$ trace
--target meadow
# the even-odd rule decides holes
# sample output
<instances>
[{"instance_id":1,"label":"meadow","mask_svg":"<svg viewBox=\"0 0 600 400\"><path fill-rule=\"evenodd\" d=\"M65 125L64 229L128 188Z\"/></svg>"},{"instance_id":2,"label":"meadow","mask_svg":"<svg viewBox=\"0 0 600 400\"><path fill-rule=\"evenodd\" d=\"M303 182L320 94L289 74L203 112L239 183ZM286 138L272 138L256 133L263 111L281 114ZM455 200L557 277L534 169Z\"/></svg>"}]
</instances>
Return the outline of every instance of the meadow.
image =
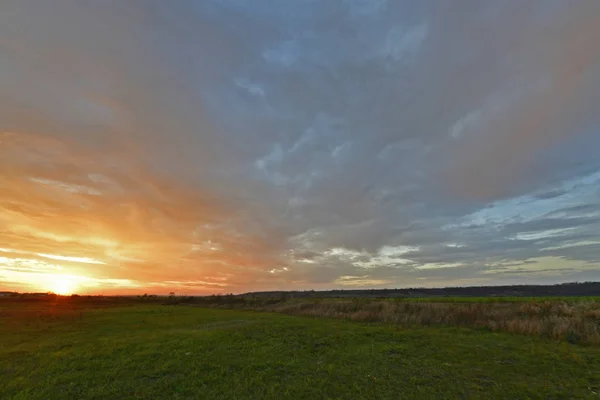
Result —
<instances>
[{"instance_id":1,"label":"meadow","mask_svg":"<svg viewBox=\"0 0 600 400\"><path fill-rule=\"evenodd\" d=\"M291 299L260 306L278 309L279 313L179 305L172 299L151 302L135 301L84 301L58 297L48 301L0 300L0 399L379 399L479 398L484 399L549 399L600 398L600 346L576 344L535 335L512 334L492 329L445 325L392 324L366 318L324 318L314 305L338 303L343 308L349 303L341 300L314 301L312 316L285 315L299 312L282 309L295 303L301 309L304 300ZM389 301L390 304L409 304L412 308L424 304L475 305L487 303L434 303ZM356 308L379 303L356 300Z\"/></svg>"},{"instance_id":2,"label":"meadow","mask_svg":"<svg viewBox=\"0 0 600 400\"><path fill-rule=\"evenodd\" d=\"M575 343L600 345L600 299L596 297L456 297L420 298L297 298L284 296L266 297L255 297L244 295L237 296L213 296L201 298L171 298L170 302L221 308L248 309L258 311L276 312L291 315L334 318L359 322L371 322L382 323L398 327L456 326L538 336Z\"/></svg>"}]
</instances>

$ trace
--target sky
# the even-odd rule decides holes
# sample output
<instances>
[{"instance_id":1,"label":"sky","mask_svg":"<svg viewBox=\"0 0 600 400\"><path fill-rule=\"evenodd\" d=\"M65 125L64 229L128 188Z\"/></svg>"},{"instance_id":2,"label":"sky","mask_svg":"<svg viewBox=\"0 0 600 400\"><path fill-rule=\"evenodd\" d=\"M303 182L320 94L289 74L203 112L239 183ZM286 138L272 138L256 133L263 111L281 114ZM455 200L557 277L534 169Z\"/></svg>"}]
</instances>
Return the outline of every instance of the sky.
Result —
<instances>
[{"instance_id":1,"label":"sky","mask_svg":"<svg viewBox=\"0 0 600 400\"><path fill-rule=\"evenodd\" d=\"M146 293L208 294L268 290L305 290L555 283L600 280L600 44L599 0L490 1L288 0L3 0L0 5L0 290L95 294Z\"/></svg>"}]
</instances>

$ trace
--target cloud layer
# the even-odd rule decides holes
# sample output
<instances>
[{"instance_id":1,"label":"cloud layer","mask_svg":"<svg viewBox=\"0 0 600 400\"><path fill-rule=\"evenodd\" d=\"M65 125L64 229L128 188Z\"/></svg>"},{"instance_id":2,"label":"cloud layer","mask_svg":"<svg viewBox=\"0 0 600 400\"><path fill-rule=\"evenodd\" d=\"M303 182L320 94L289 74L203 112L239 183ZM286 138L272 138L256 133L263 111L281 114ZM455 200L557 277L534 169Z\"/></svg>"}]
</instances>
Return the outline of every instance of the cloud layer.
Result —
<instances>
[{"instance_id":1,"label":"cloud layer","mask_svg":"<svg viewBox=\"0 0 600 400\"><path fill-rule=\"evenodd\" d=\"M600 2L464 2L459 5L436 1L341 0L328 2L228 1L135 2L14 0L0 5L0 283L12 288L44 290L45 278L67 276L83 291L173 291L189 293L232 292L280 288L385 287L515 283L541 283L600 279L600 165L597 103L600 99L600 29L596 23Z\"/></svg>"}]
</instances>

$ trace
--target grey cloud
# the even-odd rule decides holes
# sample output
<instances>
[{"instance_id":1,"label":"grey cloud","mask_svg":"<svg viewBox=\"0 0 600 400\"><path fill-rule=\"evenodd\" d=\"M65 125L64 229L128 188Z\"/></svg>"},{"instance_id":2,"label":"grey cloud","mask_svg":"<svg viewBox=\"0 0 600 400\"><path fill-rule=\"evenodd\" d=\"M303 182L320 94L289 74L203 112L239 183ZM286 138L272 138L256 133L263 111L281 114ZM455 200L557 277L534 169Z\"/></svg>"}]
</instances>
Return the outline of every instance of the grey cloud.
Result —
<instances>
[{"instance_id":1,"label":"grey cloud","mask_svg":"<svg viewBox=\"0 0 600 400\"><path fill-rule=\"evenodd\" d=\"M569 247L562 248L557 250L552 250L544 251L545 255L558 257L572 260L583 261L589 263L596 264L600 264L600 243L589 244L585 245L577 245L577 243L573 243L573 245Z\"/></svg>"}]
</instances>

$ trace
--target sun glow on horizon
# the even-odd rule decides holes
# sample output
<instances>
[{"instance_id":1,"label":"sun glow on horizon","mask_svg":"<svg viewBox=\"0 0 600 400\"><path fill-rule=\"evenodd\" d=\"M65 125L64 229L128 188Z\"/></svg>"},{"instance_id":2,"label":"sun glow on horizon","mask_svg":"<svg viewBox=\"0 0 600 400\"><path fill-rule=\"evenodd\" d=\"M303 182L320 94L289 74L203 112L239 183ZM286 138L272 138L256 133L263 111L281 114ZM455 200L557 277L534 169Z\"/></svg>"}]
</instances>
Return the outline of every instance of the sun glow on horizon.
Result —
<instances>
[{"instance_id":1,"label":"sun glow on horizon","mask_svg":"<svg viewBox=\"0 0 600 400\"><path fill-rule=\"evenodd\" d=\"M68 276L59 275L55 275L51 281L50 291L56 294L61 295L72 295L77 288L77 283L75 280Z\"/></svg>"}]
</instances>

